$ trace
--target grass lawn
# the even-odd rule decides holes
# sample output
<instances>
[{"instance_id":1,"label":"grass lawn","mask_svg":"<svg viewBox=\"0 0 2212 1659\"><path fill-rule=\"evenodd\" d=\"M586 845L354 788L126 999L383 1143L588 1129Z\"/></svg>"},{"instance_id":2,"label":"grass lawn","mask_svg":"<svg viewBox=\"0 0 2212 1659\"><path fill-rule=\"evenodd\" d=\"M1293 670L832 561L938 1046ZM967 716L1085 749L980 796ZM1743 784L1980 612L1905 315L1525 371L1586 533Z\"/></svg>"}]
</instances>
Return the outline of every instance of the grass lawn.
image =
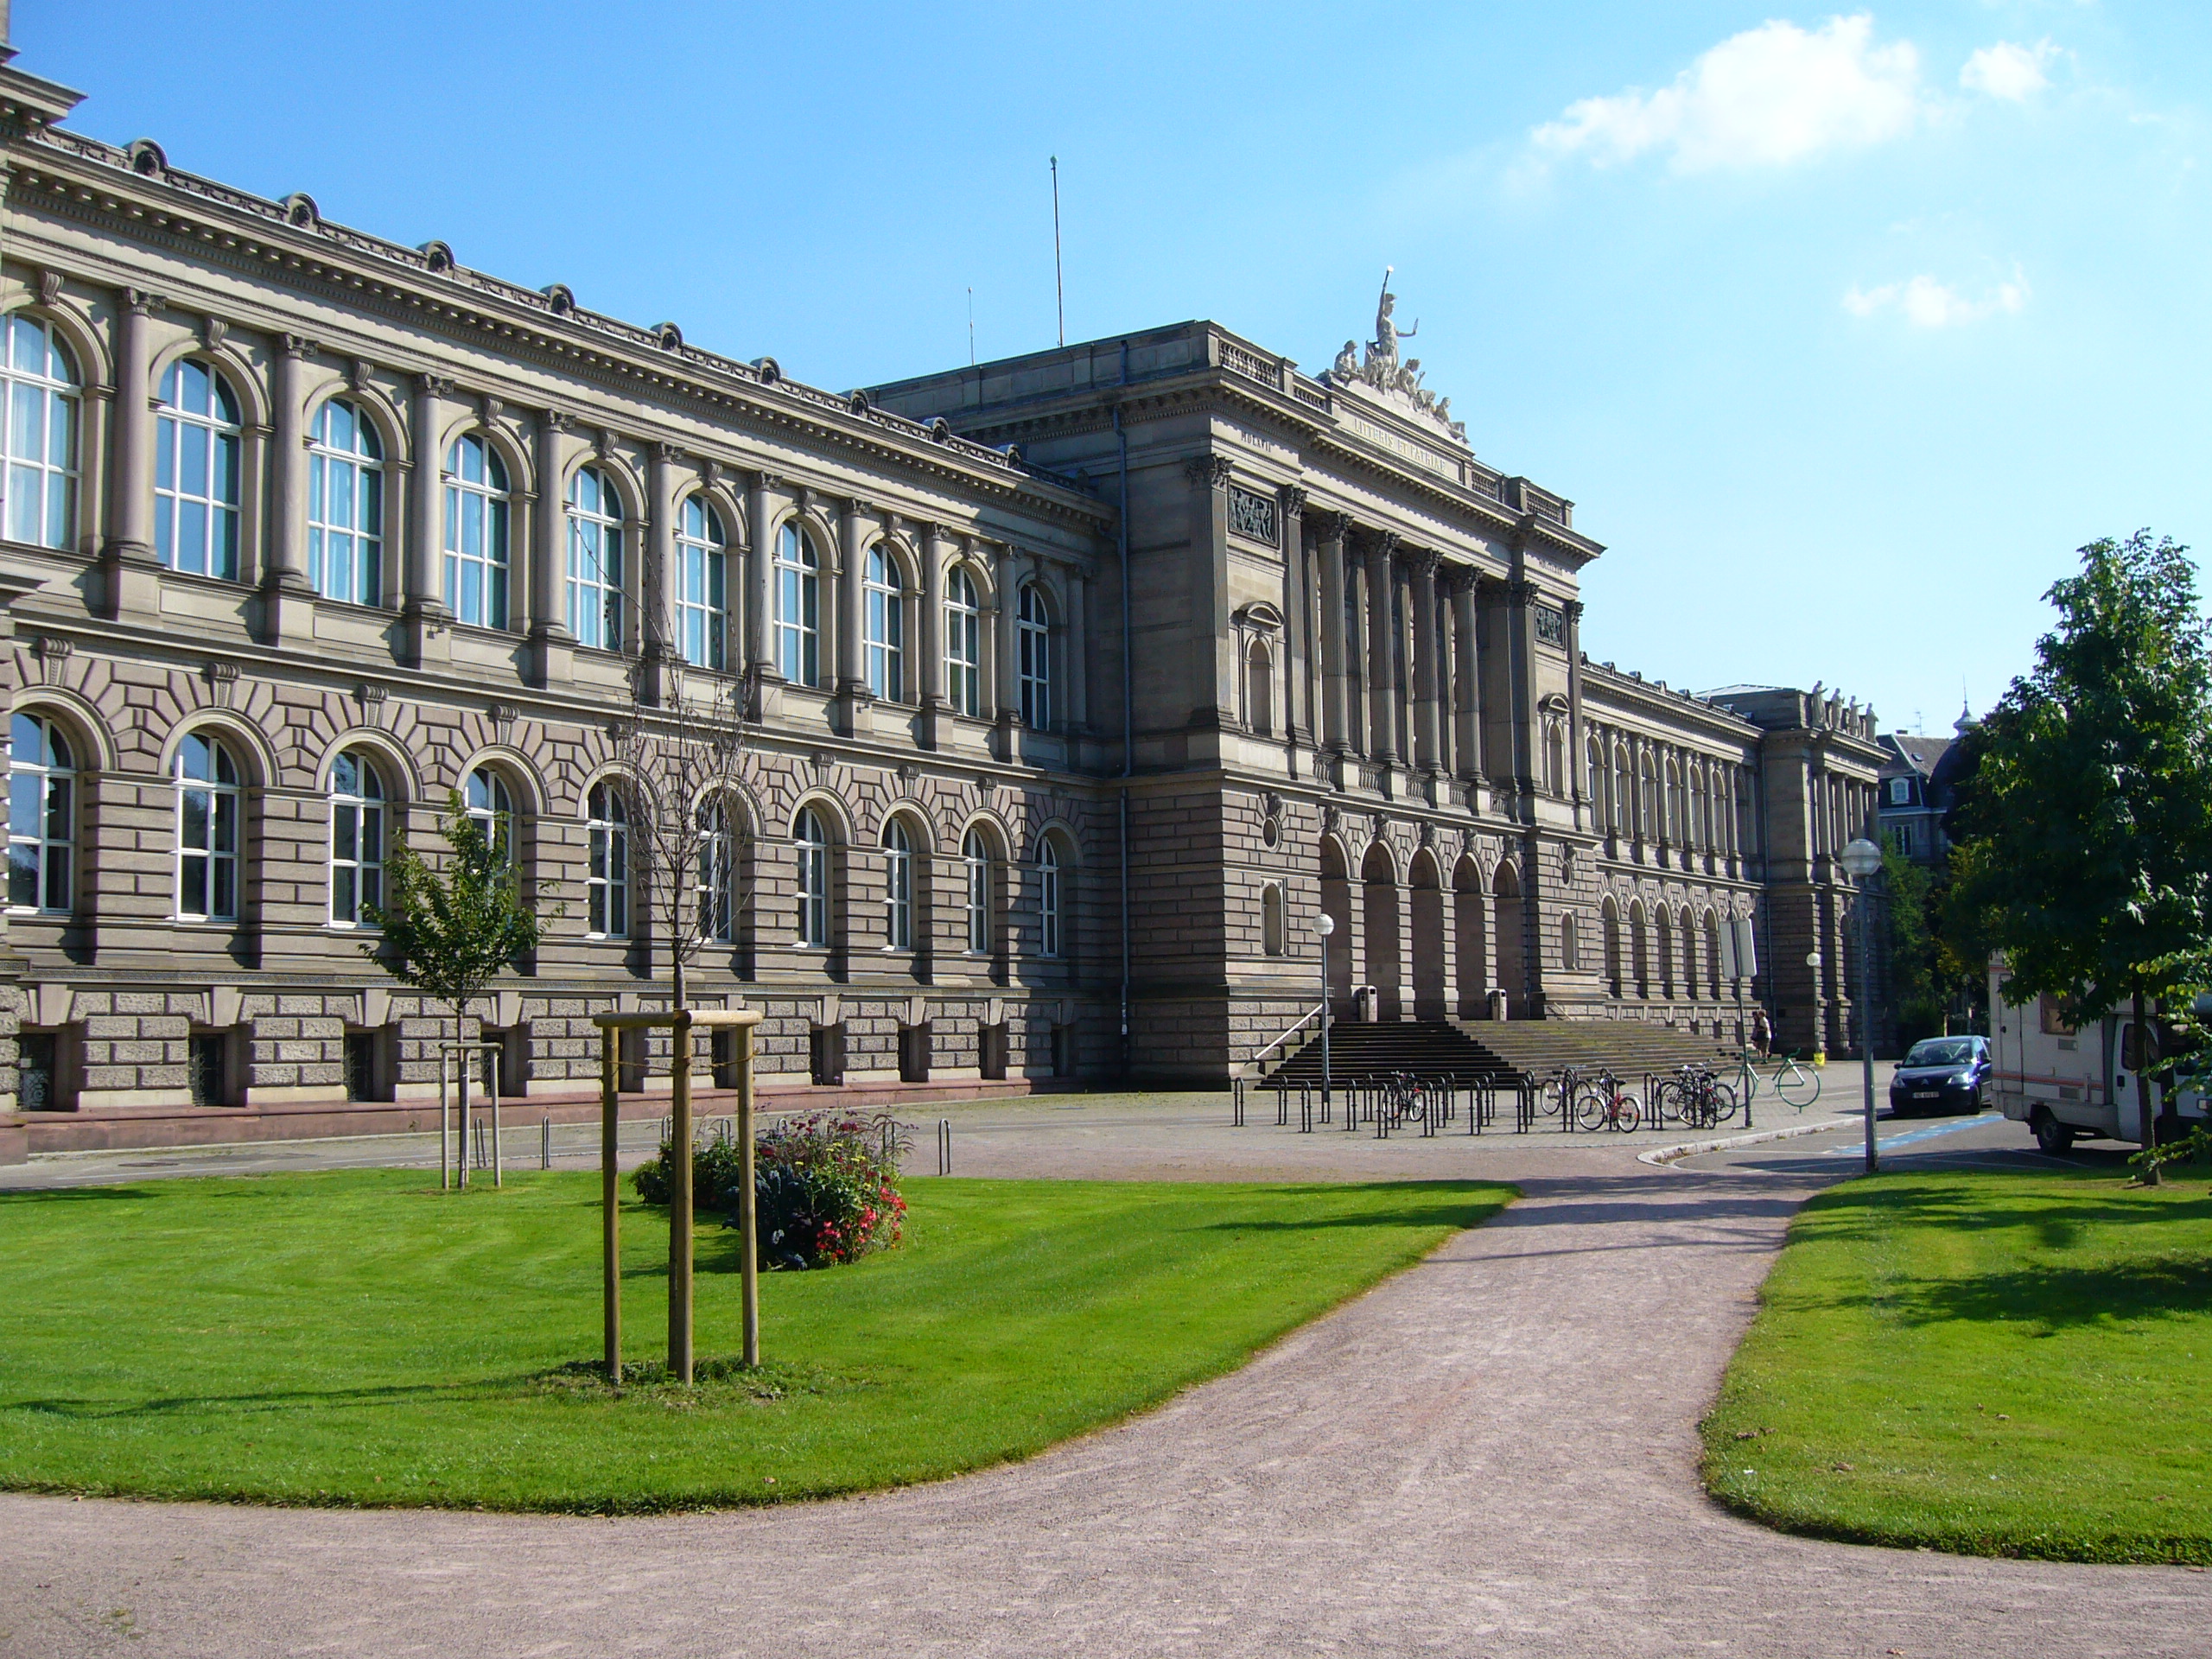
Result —
<instances>
[{"instance_id":1,"label":"grass lawn","mask_svg":"<svg viewBox=\"0 0 2212 1659\"><path fill-rule=\"evenodd\" d=\"M1706 1483L1719 1499L1742 1513L1785 1529L1863 1542L2056 1560L2212 1562L2212 1205L2199 1172L2181 1170L2160 1190L2130 1189L2113 1173L2080 1172L1902 1173L1852 1181L1817 1197L1799 1217L1704 1431Z\"/></svg>"},{"instance_id":2,"label":"grass lawn","mask_svg":"<svg viewBox=\"0 0 2212 1659\"><path fill-rule=\"evenodd\" d=\"M691 1391L648 1385L616 1391L568 1366L599 1354L598 1176L562 1173L511 1175L505 1190L442 1196L416 1172L363 1171L0 1195L0 1486L333 1504L423 1504L613 1512L761 1502L921 1481L1027 1455L1237 1366L1256 1350L1498 1211L1511 1190L1480 1182L1289 1185L915 1179L906 1245L848 1268L761 1277L764 1373L717 1376ZM665 1213L629 1204L623 1217L626 1357L665 1356ZM736 1352L741 1317L735 1233L703 1217L697 1254L696 1350L706 1359Z\"/></svg>"}]
</instances>

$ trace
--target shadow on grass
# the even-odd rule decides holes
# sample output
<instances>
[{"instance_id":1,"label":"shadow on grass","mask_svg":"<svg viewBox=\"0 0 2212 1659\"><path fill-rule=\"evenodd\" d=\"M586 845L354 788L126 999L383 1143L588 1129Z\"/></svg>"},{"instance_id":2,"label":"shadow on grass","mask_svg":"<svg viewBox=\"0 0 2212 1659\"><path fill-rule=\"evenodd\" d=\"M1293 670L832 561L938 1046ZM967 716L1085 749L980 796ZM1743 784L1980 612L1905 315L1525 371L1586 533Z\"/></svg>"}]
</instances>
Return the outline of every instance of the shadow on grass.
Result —
<instances>
[{"instance_id":1,"label":"shadow on grass","mask_svg":"<svg viewBox=\"0 0 2212 1659\"><path fill-rule=\"evenodd\" d=\"M2126 1262L2078 1266L2034 1264L1966 1278L1908 1284L1876 1294L1788 1299L1797 1305L1840 1310L1879 1307L1885 1317L1913 1326L1952 1322L2012 1323L2041 1337L2055 1336L2063 1330L2202 1315L2212 1308L2212 1260L2154 1257Z\"/></svg>"}]
</instances>

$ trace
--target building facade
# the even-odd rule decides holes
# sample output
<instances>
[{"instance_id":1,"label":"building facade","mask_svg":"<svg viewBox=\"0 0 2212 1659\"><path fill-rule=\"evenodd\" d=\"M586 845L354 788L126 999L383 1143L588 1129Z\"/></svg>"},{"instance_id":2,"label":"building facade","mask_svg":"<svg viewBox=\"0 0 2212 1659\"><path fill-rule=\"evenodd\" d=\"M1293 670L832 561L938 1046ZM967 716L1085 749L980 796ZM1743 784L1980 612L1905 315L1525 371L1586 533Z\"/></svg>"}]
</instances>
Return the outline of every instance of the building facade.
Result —
<instances>
[{"instance_id":1,"label":"building facade","mask_svg":"<svg viewBox=\"0 0 2212 1659\"><path fill-rule=\"evenodd\" d=\"M1696 699L1583 658L1578 574L1599 553L1563 498L1484 465L1397 349L1387 296L1374 341L1320 378L1203 321L842 395L585 309L558 283L539 292L323 220L307 195L264 200L175 168L154 143L113 148L60 126L77 95L6 67L0 298L9 462L0 499L12 808L0 1081L20 1113L278 1109L435 1096L438 1016L378 965L373 911L393 839L426 845L451 798L506 836L546 936L482 1008L511 1094L584 1096L598 1075L591 1013L664 1001L669 941L657 937L618 741L626 721L670 722L685 688L724 688L743 713L740 772L700 812L713 921L691 971L695 1002L761 1007L763 1078L774 1088L1222 1080L1313 1007L1319 914L1336 917L1332 997L1376 1018L1653 1018L1719 1030L1742 998L1773 1003L1784 1041L1840 1048L1847 1039L1837 849L1873 810L1872 714L1820 693L1749 689ZM1717 926L1754 915L1769 941L1757 981L1723 983Z\"/></svg>"}]
</instances>

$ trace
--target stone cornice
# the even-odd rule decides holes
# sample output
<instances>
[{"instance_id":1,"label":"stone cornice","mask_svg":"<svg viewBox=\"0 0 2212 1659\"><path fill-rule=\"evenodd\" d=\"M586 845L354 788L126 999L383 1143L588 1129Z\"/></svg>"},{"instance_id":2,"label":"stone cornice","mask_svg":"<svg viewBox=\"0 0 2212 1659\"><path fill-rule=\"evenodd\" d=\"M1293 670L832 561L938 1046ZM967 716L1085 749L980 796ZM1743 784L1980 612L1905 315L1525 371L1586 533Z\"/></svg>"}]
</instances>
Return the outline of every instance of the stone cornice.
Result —
<instances>
[{"instance_id":1,"label":"stone cornice","mask_svg":"<svg viewBox=\"0 0 2212 1659\"><path fill-rule=\"evenodd\" d=\"M318 299L337 289L342 308L447 334L462 344L598 383L628 396L683 400L706 408L724 429L766 436L799 432L865 456L869 464L899 466L1021 505L1038 516L1099 527L1111 522L1111 508L1090 499L1074 482L1029 467L1005 453L790 380L774 370L720 357L683 343L678 331L639 328L435 257L435 251L406 248L168 167L152 149L143 171L132 168L133 153L58 129L16 137L7 150L17 209L31 206L200 263L227 266L264 284L273 278ZM451 363L392 362L402 372L452 372ZM254 318L256 331L282 335L290 318ZM514 400L530 401L519 385Z\"/></svg>"}]
</instances>

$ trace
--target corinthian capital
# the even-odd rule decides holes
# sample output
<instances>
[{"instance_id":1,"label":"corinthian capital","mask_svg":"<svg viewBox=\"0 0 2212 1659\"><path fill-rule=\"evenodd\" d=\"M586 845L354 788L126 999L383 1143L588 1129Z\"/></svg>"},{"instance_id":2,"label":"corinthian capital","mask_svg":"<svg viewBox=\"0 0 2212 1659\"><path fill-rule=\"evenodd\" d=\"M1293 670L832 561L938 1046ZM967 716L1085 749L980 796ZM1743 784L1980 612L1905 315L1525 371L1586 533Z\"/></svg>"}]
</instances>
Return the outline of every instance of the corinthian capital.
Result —
<instances>
[{"instance_id":1,"label":"corinthian capital","mask_svg":"<svg viewBox=\"0 0 2212 1659\"><path fill-rule=\"evenodd\" d=\"M1185 465L1186 477L1193 487L1218 488L1225 486L1230 480L1232 467L1229 458L1208 454L1192 458Z\"/></svg>"}]
</instances>

